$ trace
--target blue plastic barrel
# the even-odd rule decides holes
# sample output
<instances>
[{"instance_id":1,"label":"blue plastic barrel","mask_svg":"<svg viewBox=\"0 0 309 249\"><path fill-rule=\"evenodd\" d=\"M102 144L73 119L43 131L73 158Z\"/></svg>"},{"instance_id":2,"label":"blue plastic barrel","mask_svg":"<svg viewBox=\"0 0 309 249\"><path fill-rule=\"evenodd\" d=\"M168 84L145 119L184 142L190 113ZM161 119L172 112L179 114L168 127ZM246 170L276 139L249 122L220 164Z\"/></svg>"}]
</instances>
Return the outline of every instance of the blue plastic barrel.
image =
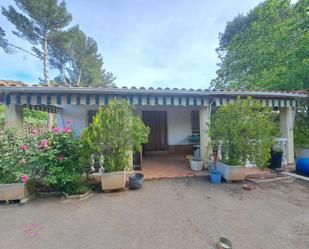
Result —
<instances>
[{"instance_id":1,"label":"blue plastic barrel","mask_svg":"<svg viewBox=\"0 0 309 249\"><path fill-rule=\"evenodd\" d=\"M217 171L213 171L210 173L211 183L216 184L220 184L221 182L221 173Z\"/></svg>"},{"instance_id":2,"label":"blue plastic barrel","mask_svg":"<svg viewBox=\"0 0 309 249\"><path fill-rule=\"evenodd\" d=\"M297 171L303 174L309 175L309 158L302 157L298 158L298 159L296 163L296 171Z\"/></svg>"}]
</instances>

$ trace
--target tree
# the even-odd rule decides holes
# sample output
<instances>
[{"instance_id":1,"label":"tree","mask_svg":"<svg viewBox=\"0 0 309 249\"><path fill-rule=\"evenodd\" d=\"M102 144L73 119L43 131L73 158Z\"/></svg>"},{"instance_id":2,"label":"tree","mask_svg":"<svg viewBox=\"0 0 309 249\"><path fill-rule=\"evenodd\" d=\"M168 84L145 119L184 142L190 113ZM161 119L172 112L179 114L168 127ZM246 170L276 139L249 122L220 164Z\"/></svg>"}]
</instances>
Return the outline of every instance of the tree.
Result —
<instances>
[{"instance_id":1,"label":"tree","mask_svg":"<svg viewBox=\"0 0 309 249\"><path fill-rule=\"evenodd\" d=\"M220 42L217 51L220 61L219 68L216 79L211 82L212 87L218 89L225 89L273 90L284 91L309 90L309 13L309 0L299 0L296 4L291 5L290 0L267 0L253 9L247 15L239 15L232 21L227 23L224 33L219 35ZM305 144L309 145L309 115L308 111L309 103L309 98L301 103L296 116L295 129L295 144Z\"/></svg>"},{"instance_id":2,"label":"tree","mask_svg":"<svg viewBox=\"0 0 309 249\"><path fill-rule=\"evenodd\" d=\"M14 0L16 5L21 12L20 12L10 5L7 9L2 6L2 14L14 25L17 30L12 33L21 38L26 40L33 45L32 50L37 57L44 61L44 79L46 84L49 84L49 68L48 64L49 60L48 45L50 36L54 33L65 27L71 22L72 18L71 14L67 10L65 2L63 0L59 5L57 0Z\"/></svg>"},{"instance_id":3,"label":"tree","mask_svg":"<svg viewBox=\"0 0 309 249\"><path fill-rule=\"evenodd\" d=\"M240 15L227 24L224 34L220 34L220 45L217 50L220 60L219 69L217 72L217 78L212 81L212 87L217 88L230 88L253 89L276 90L300 90L309 88L309 43L308 30L309 26L308 13L308 0L301 0L294 5L290 5L290 0L268 0L254 8L246 15Z\"/></svg>"},{"instance_id":4,"label":"tree","mask_svg":"<svg viewBox=\"0 0 309 249\"><path fill-rule=\"evenodd\" d=\"M8 42L6 38L5 37L5 32L0 26L0 47L2 47L3 48L5 52L10 52L10 50Z\"/></svg>"},{"instance_id":5,"label":"tree","mask_svg":"<svg viewBox=\"0 0 309 249\"><path fill-rule=\"evenodd\" d=\"M103 59L100 53L98 53L98 47L96 42L92 37L87 37L85 33L80 30L78 26L74 26L67 31L60 31L54 34L51 40L50 47L51 54L50 61L51 65L61 73L55 80L65 84L89 86L108 86L112 84L115 79L112 73L106 71L103 67Z\"/></svg>"}]
</instances>

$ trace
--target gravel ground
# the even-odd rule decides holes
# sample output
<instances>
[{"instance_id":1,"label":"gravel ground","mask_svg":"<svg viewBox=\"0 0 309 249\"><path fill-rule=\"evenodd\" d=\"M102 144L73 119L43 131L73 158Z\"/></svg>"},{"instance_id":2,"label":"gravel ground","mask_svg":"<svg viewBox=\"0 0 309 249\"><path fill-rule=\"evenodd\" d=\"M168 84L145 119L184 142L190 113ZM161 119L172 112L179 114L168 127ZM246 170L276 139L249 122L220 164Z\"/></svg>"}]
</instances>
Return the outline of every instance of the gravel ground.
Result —
<instances>
[{"instance_id":1,"label":"gravel ground","mask_svg":"<svg viewBox=\"0 0 309 249\"><path fill-rule=\"evenodd\" d=\"M146 181L143 189L136 191L129 191L105 194L97 193L82 201L57 199L37 199L24 206L12 205L0 205L0 248L46 249L52 248L79 249L95 248L118 249L142 249L163 248L214 249L216 241L222 236L229 238L233 244L233 249L309 249L309 183L297 180L292 183L265 183L256 185L256 188L250 191L242 189L242 184L223 184L216 186L212 185L202 177L190 178Z\"/></svg>"}]
</instances>

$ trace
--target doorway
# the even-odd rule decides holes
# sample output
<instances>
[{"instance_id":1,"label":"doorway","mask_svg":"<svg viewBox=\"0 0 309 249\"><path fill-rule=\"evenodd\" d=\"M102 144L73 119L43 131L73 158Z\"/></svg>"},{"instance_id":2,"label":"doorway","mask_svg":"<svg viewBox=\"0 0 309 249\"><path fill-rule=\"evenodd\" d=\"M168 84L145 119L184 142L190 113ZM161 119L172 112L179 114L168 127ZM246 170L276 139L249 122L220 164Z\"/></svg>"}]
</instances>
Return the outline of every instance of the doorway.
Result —
<instances>
[{"instance_id":1,"label":"doorway","mask_svg":"<svg viewBox=\"0 0 309 249\"><path fill-rule=\"evenodd\" d=\"M150 129L149 141L148 143L144 145L143 150L146 151L162 151L167 150L167 112L165 111L143 111L142 114L142 119L145 125L149 127Z\"/></svg>"}]
</instances>

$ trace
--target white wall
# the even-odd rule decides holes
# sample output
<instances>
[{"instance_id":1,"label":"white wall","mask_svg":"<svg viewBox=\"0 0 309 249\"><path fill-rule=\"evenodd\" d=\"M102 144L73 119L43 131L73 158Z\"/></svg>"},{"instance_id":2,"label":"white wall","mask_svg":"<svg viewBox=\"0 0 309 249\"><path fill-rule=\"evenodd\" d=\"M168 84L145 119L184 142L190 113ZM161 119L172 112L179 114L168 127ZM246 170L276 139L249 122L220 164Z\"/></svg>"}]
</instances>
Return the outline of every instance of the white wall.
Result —
<instances>
[{"instance_id":1,"label":"white wall","mask_svg":"<svg viewBox=\"0 0 309 249\"><path fill-rule=\"evenodd\" d=\"M173 145L188 144L188 136L192 134L191 127L191 111L186 108L169 108L167 111L168 134L168 143L169 145Z\"/></svg>"},{"instance_id":2,"label":"white wall","mask_svg":"<svg viewBox=\"0 0 309 249\"><path fill-rule=\"evenodd\" d=\"M142 110L167 110L167 121L168 131L167 129L168 137L168 144L173 145L188 144L188 136L192 134L191 129L191 109L184 107L141 107L143 108L138 108L136 113L141 117ZM77 136L81 136L80 135L82 131L87 125L87 110L93 110L98 109L98 106L70 105L62 105L63 110L62 114L57 116L57 121L58 127L63 128L66 120L72 120L72 127Z\"/></svg>"},{"instance_id":3,"label":"white wall","mask_svg":"<svg viewBox=\"0 0 309 249\"><path fill-rule=\"evenodd\" d=\"M72 122L72 127L77 136L80 136L81 133L84 128L86 128L87 124L87 118L86 113L87 115L87 110L91 110L98 109L98 107L96 106L72 105L62 105L63 111L61 115L57 115L57 123L58 127L63 128L65 125L65 121L67 120L71 120Z\"/></svg>"}]
</instances>

